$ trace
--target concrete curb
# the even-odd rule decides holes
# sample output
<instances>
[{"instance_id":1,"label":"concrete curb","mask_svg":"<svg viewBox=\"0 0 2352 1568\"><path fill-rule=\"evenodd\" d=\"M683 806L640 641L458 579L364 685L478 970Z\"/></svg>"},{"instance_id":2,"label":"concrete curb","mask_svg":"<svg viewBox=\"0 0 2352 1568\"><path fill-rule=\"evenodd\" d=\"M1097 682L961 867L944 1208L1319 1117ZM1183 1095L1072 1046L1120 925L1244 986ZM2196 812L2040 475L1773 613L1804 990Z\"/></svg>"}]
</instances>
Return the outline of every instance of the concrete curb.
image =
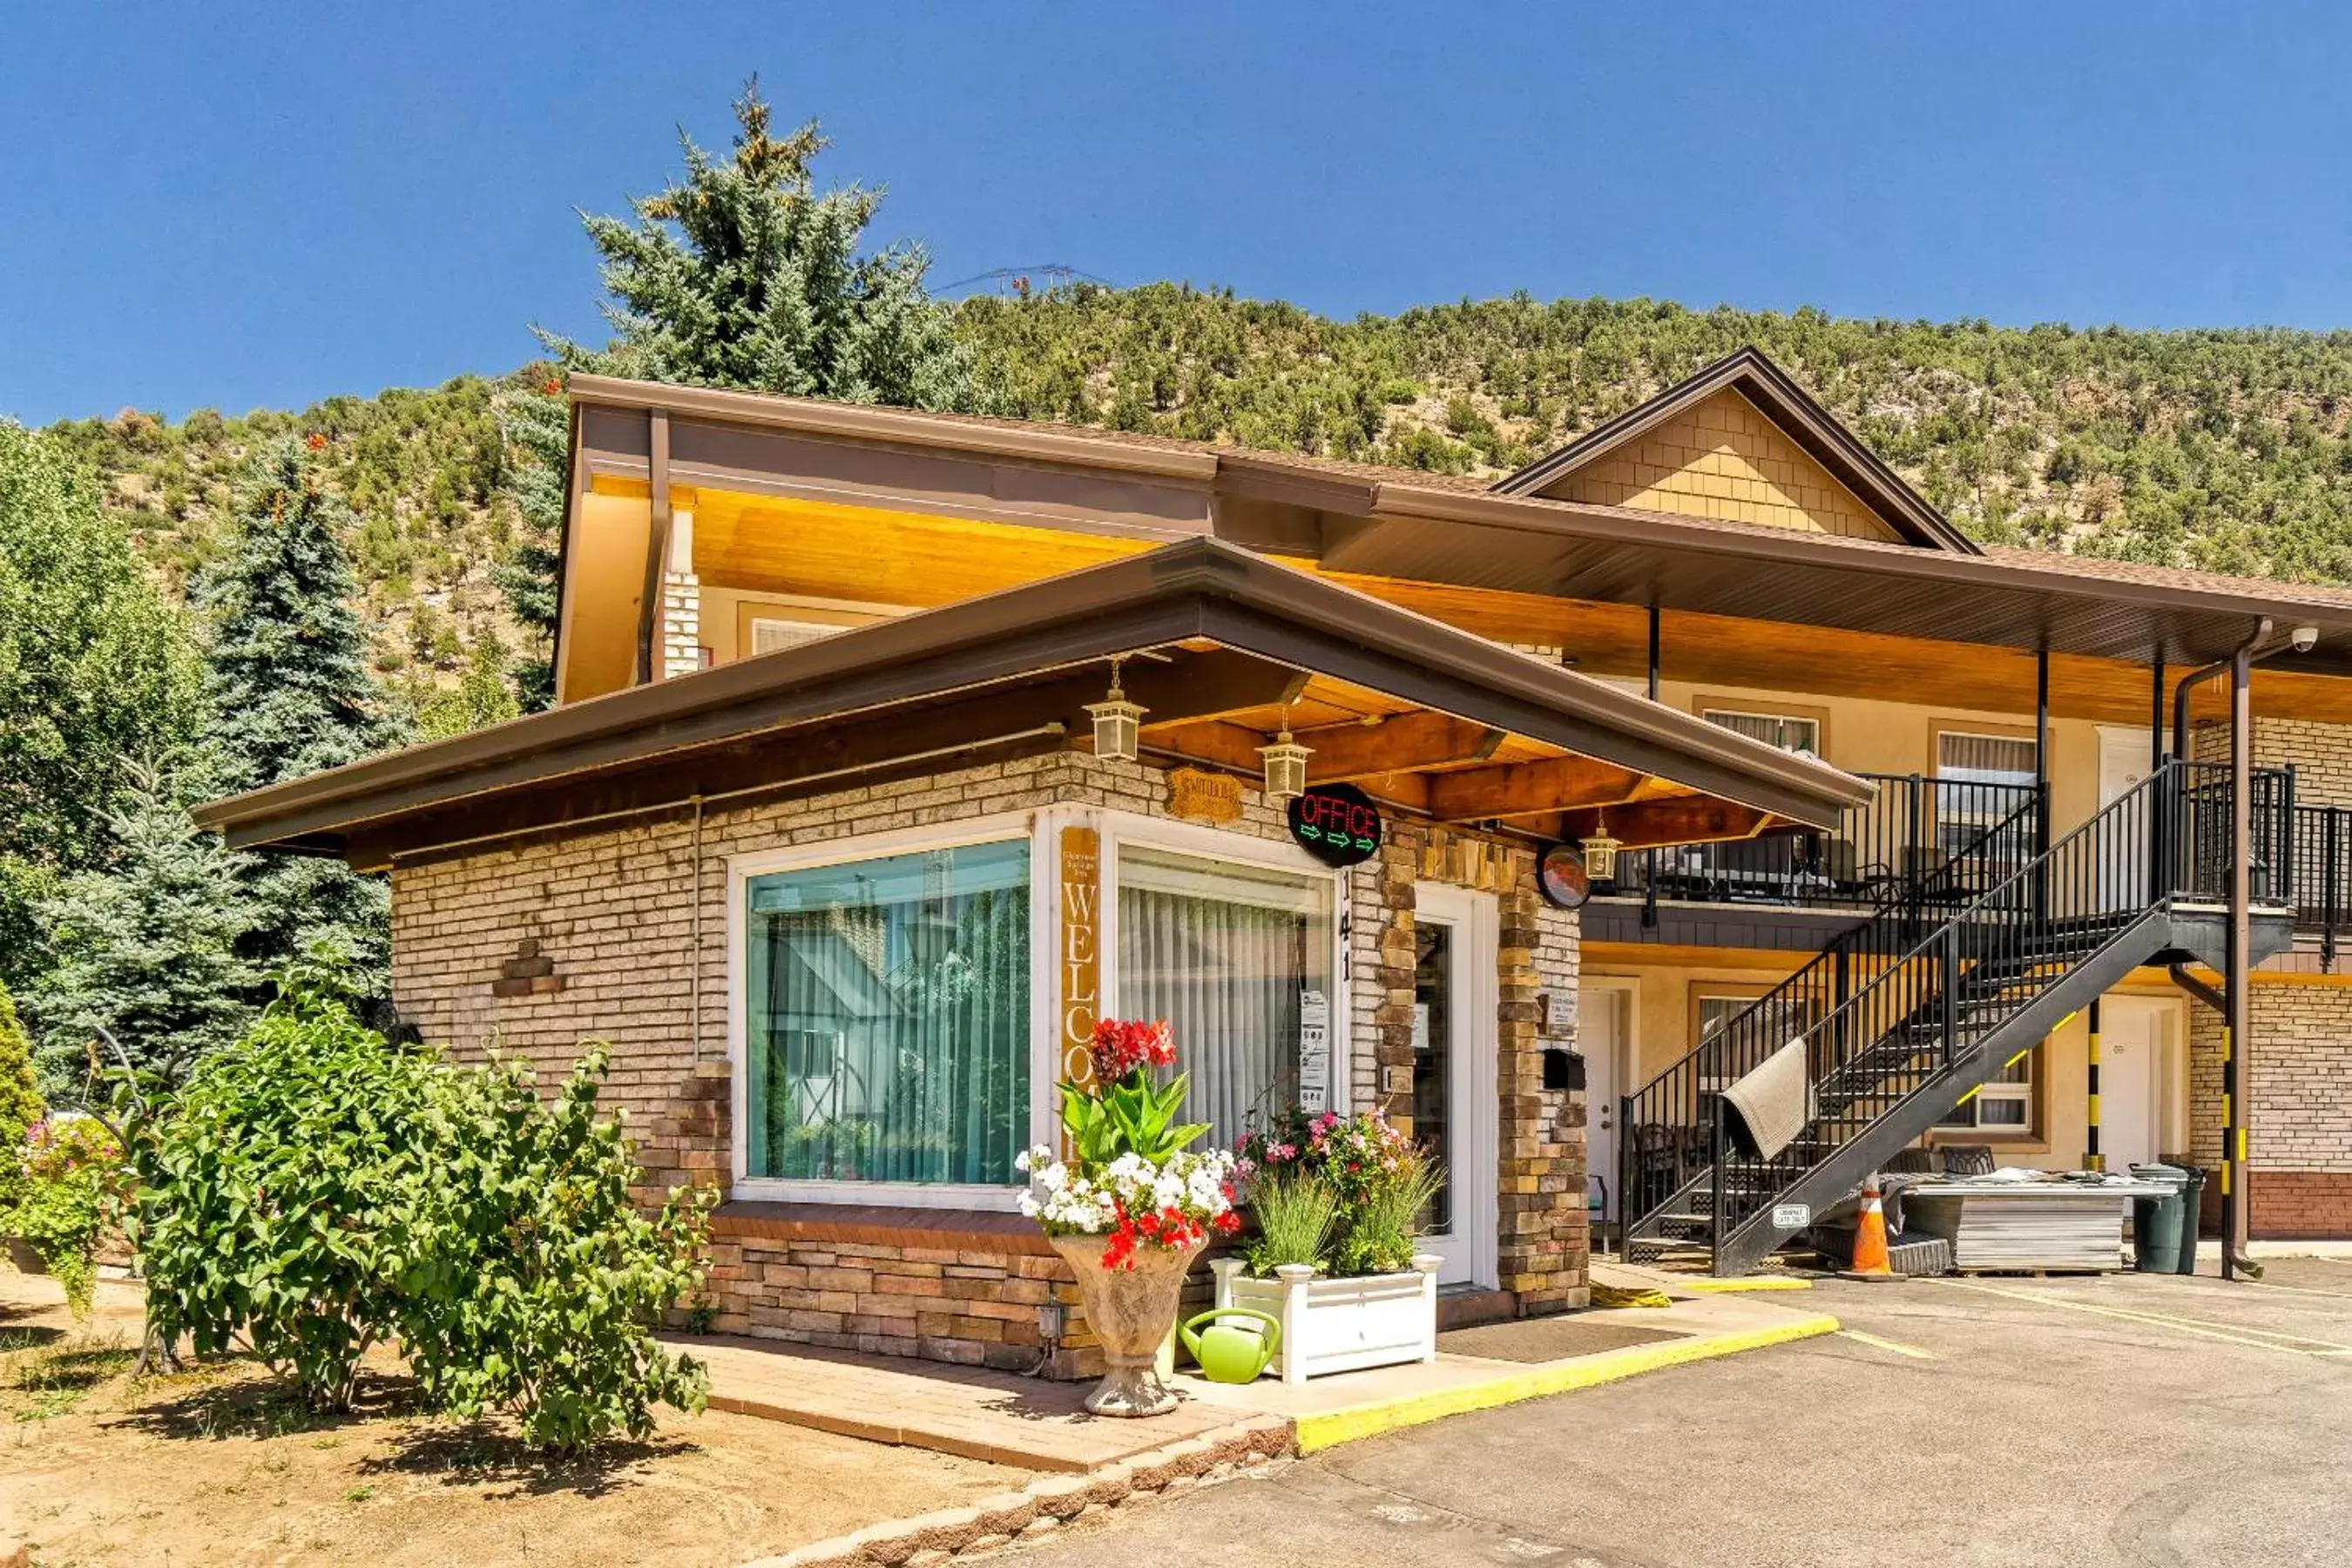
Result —
<instances>
[{"instance_id":1,"label":"concrete curb","mask_svg":"<svg viewBox=\"0 0 2352 1568\"><path fill-rule=\"evenodd\" d=\"M1045 1474L1022 1489L995 1494L968 1505L889 1521L742 1564L740 1568L931 1568L959 1557L999 1550L1020 1539L1036 1539L1083 1519L1098 1518L1114 1509L1182 1491L1297 1451L1291 1421L1279 1415L1258 1415L1084 1472Z\"/></svg>"},{"instance_id":2,"label":"concrete curb","mask_svg":"<svg viewBox=\"0 0 2352 1568\"><path fill-rule=\"evenodd\" d=\"M1483 1383L1297 1417L1297 1449L1303 1454L1457 1415L1596 1385L1662 1369L1832 1333L1841 1326L1835 1318L1824 1314L1807 1314L1759 1328L1627 1347Z\"/></svg>"}]
</instances>

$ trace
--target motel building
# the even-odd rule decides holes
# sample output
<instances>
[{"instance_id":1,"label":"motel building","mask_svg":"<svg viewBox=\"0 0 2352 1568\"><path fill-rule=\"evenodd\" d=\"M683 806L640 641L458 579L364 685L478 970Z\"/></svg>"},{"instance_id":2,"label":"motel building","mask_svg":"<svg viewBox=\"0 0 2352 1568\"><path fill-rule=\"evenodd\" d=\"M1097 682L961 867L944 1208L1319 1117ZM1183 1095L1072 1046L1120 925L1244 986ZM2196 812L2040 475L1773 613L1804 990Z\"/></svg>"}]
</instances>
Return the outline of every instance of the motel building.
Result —
<instances>
[{"instance_id":1,"label":"motel building","mask_svg":"<svg viewBox=\"0 0 2352 1568\"><path fill-rule=\"evenodd\" d=\"M2183 1157L2210 1170L2208 1223L2257 1237L2352 1237L2352 984L2337 939L2352 897L2352 594L1972 543L1760 354L1727 359L1498 483L1076 428L576 376L553 709L209 805L200 818L240 847L336 856L391 879L396 1005L427 1041L526 1054L551 1072L601 1037L653 1192L687 1180L719 1184L709 1297L722 1331L1081 1376L1087 1339L1041 1342L1064 1267L1016 1206L1016 1155L1053 1128L1054 1085L1100 1016L1170 1018L1217 1142L1289 1104L1380 1110L1442 1156L1448 1183L1430 1218L1450 1322L1580 1307L1593 1248L1746 1270L1878 1167L1956 1144L2046 1170ZM1804 1041L1809 1121L1787 1150L1752 1159L1717 1137L1718 1091L1794 1039Z\"/></svg>"}]
</instances>

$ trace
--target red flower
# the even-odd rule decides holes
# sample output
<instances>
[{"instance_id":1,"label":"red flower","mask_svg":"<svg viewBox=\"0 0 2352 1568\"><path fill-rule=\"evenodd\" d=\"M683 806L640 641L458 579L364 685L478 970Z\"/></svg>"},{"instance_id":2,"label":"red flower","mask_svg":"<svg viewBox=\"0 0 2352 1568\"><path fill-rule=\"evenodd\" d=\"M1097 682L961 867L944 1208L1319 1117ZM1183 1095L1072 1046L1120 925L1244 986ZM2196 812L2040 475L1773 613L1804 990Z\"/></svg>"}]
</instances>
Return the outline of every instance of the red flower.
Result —
<instances>
[{"instance_id":1,"label":"red flower","mask_svg":"<svg viewBox=\"0 0 2352 1568\"><path fill-rule=\"evenodd\" d=\"M315 452L324 449L328 444L328 439L324 434L315 431L309 434L305 439L308 449Z\"/></svg>"},{"instance_id":2,"label":"red flower","mask_svg":"<svg viewBox=\"0 0 2352 1568\"><path fill-rule=\"evenodd\" d=\"M1107 1084L1117 1082L1145 1068L1171 1066L1177 1059L1171 1027L1165 1019L1148 1022L1103 1019L1097 1025L1089 1045L1097 1081Z\"/></svg>"},{"instance_id":3,"label":"red flower","mask_svg":"<svg viewBox=\"0 0 2352 1568\"><path fill-rule=\"evenodd\" d=\"M542 384L541 390L544 395L558 395L562 390L562 381L558 378L551 376Z\"/></svg>"}]
</instances>

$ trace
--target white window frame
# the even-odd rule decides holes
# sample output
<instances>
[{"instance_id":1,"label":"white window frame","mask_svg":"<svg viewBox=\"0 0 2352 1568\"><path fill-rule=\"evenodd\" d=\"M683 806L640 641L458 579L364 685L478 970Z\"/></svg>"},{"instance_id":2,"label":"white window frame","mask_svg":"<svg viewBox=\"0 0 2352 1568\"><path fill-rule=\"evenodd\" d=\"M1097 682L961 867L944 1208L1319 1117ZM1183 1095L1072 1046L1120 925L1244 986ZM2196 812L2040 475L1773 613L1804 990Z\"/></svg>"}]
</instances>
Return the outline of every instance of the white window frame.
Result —
<instances>
[{"instance_id":1,"label":"white window frame","mask_svg":"<svg viewBox=\"0 0 2352 1568\"><path fill-rule=\"evenodd\" d=\"M2029 737L1976 730L1957 726L1937 726L1934 732L1936 778L1953 779L1956 775L1946 771L1943 754L1945 739L1951 738L1970 741L1988 741L2032 749L2035 742ZM1957 782L1992 784L2031 784L2040 781L2039 765L2030 765L2023 769L2007 771L2009 776L2000 779L1961 779ZM1959 773L1969 773L1991 771L1961 769Z\"/></svg>"},{"instance_id":2,"label":"white window frame","mask_svg":"<svg viewBox=\"0 0 2352 1568\"><path fill-rule=\"evenodd\" d=\"M1104 1016L1119 1017L1118 850L1127 846L1328 879L1331 889L1328 980L1331 1110L1344 1116L1351 1113L1349 966L1349 869L1332 868L1291 842L1116 810L1093 814L1101 844L1102 906L1098 984ZM1184 1041L1177 1040L1180 1066Z\"/></svg>"},{"instance_id":3,"label":"white window frame","mask_svg":"<svg viewBox=\"0 0 2352 1568\"><path fill-rule=\"evenodd\" d=\"M1055 1052L1037 1049L1037 1041L1055 1038L1053 932L1057 901L1045 895L1057 881L1048 813L997 814L932 826L887 831L730 856L727 860L728 1020L727 1045L730 1073L730 1198L748 1201L1013 1211L1027 1184L932 1184L752 1177L748 1173L749 1091L747 883L753 877L933 850L1024 839L1030 847L1030 1008L1029 1145L1049 1141L1056 1121L1052 1072Z\"/></svg>"},{"instance_id":4,"label":"white window frame","mask_svg":"<svg viewBox=\"0 0 2352 1568\"><path fill-rule=\"evenodd\" d=\"M1979 1133L1992 1139L2037 1141L2042 1132L2035 1123L2034 1095L2042 1068L2041 1054L2045 1039L2021 1054L2027 1074L2024 1082L1986 1081L1978 1088L1948 1114L1957 1115L1966 1109L1969 1121L1937 1121L1931 1131L1937 1134ZM1978 1108L1989 1100L2022 1105L2025 1119L2016 1123L1984 1123L1977 1115Z\"/></svg>"},{"instance_id":5,"label":"white window frame","mask_svg":"<svg viewBox=\"0 0 2352 1568\"><path fill-rule=\"evenodd\" d=\"M1810 731L1812 743L1809 749L1768 744L1793 754L1822 758L1822 723L1819 718L1810 715L1713 704L1701 706L1697 715L1704 721L1713 725L1715 715L1768 721L1781 726L1801 726Z\"/></svg>"}]
</instances>

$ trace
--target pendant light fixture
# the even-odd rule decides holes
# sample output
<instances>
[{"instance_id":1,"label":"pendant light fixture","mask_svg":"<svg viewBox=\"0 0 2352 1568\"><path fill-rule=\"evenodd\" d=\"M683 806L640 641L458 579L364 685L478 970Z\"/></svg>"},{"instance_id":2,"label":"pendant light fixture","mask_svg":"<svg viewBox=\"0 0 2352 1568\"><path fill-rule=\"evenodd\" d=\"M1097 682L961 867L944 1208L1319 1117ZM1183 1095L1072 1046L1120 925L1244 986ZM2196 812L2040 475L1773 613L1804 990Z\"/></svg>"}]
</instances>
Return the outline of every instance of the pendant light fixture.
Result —
<instances>
[{"instance_id":1,"label":"pendant light fixture","mask_svg":"<svg viewBox=\"0 0 2352 1568\"><path fill-rule=\"evenodd\" d=\"M1621 841L1610 834L1605 825L1605 816L1597 817L1594 834L1579 841L1587 874L1591 881L1613 881Z\"/></svg>"},{"instance_id":2,"label":"pendant light fixture","mask_svg":"<svg viewBox=\"0 0 2352 1568\"><path fill-rule=\"evenodd\" d=\"M1129 700L1120 684L1120 658L1113 658L1110 688L1104 701L1084 705L1093 722L1093 752L1100 761L1134 762L1139 754L1139 720L1149 710Z\"/></svg>"},{"instance_id":3,"label":"pendant light fixture","mask_svg":"<svg viewBox=\"0 0 2352 1568\"><path fill-rule=\"evenodd\" d=\"M1263 760L1264 791L1269 805L1282 805L1305 794L1307 761L1312 754L1311 749L1296 742L1288 724L1289 710L1286 705L1283 728L1273 743L1257 748Z\"/></svg>"}]
</instances>

